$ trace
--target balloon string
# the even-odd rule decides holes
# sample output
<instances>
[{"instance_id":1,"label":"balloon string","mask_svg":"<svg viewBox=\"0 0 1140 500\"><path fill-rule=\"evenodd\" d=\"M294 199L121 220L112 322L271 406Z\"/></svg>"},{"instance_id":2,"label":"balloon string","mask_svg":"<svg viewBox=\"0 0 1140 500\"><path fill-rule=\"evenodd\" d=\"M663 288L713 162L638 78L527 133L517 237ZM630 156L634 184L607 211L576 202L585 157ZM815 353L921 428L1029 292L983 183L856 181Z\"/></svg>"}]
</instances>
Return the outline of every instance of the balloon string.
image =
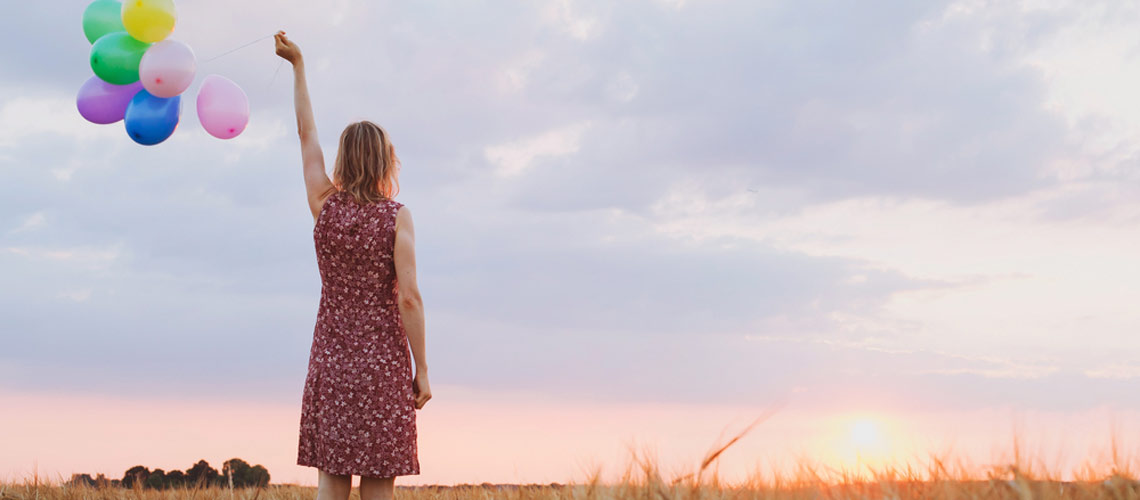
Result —
<instances>
[{"instance_id":1,"label":"balloon string","mask_svg":"<svg viewBox=\"0 0 1140 500\"><path fill-rule=\"evenodd\" d=\"M246 44L233 49L209 59L199 62L199 64L203 64L214 60L247 47L252 45L256 43L271 37L277 33L273 33L253 41Z\"/></svg>"},{"instance_id":2,"label":"balloon string","mask_svg":"<svg viewBox=\"0 0 1140 500\"><path fill-rule=\"evenodd\" d=\"M273 84L285 61L286 60L282 58L275 72L274 73L272 78L266 88L267 91L272 85Z\"/></svg>"}]
</instances>

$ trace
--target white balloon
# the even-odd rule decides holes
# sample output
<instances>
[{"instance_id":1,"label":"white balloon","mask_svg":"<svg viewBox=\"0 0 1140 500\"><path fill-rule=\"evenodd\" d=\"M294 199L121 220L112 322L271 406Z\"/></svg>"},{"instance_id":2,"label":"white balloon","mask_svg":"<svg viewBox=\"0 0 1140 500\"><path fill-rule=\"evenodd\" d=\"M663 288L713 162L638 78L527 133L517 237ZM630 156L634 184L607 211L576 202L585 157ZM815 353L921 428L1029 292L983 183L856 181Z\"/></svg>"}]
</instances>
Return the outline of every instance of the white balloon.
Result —
<instances>
[{"instance_id":1,"label":"white balloon","mask_svg":"<svg viewBox=\"0 0 1140 500\"><path fill-rule=\"evenodd\" d=\"M147 49L142 58L139 65L140 80L147 91L156 97L169 98L182 94L193 82L196 71L196 58L191 48L184 43L168 39L156 43Z\"/></svg>"}]
</instances>

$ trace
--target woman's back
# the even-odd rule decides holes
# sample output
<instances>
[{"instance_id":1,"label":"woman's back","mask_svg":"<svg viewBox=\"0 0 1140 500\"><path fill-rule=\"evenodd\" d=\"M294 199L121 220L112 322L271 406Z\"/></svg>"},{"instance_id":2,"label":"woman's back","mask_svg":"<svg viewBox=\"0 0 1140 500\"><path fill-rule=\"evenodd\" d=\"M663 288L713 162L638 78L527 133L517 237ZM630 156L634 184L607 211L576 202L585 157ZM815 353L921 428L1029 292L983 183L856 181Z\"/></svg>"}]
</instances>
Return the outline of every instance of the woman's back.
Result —
<instances>
[{"instance_id":1,"label":"woman's back","mask_svg":"<svg viewBox=\"0 0 1140 500\"><path fill-rule=\"evenodd\" d=\"M336 191L325 200L313 230L319 268L323 286L352 291L354 295L367 294L364 298L370 304L388 304L396 306L396 277L393 257L396 232L396 217L402 203L389 199L371 203L359 203L346 191Z\"/></svg>"},{"instance_id":2,"label":"woman's back","mask_svg":"<svg viewBox=\"0 0 1140 500\"><path fill-rule=\"evenodd\" d=\"M321 208L313 231L322 289L303 400L298 464L316 466L329 473L389 477L419 473L416 445L415 409L409 344L400 313L394 254L397 215L403 204L389 199L371 203L358 203L348 192L338 191L328 196Z\"/></svg>"}]
</instances>

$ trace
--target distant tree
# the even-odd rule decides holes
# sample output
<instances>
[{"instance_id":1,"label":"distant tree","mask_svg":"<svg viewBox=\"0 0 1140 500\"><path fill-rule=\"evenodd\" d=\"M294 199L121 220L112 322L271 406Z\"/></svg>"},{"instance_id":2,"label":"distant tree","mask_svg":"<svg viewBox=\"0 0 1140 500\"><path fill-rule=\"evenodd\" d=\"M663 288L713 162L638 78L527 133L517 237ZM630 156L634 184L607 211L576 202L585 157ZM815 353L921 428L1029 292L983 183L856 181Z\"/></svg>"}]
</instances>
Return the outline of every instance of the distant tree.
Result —
<instances>
[{"instance_id":1,"label":"distant tree","mask_svg":"<svg viewBox=\"0 0 1140 500\"><path fill-rule=\"evenodd\" d=\"M150 473L149 469L146 467L141 465L137 465L125 471L123 479L119 483L126 488L133 488L137 482L140 486L144 485Z\"/></svg>"},{"instance_id":2,"label":"distant tree","mask_svg":"<svg viewBox=\"0 0 1140 500\"><path fill-rule=\"evenodd\" d=\"M166 477L168 488L179 488L184 486L186 482L186 477L183 471L176 469L166 473Z\"/></svg>"},{"instance_id":3,"label":"distant tree","mask_svg":"<svg viewBox=\"0 0 1140 500\"><path fill-rule=\"evenodd\" d=\"M156 468L148 476L144 483L144 487L156 490L163 490L167 488L167 483L164 470L160 468Z\"/></svg>"},{"instance_id":4,"label":"distant tree","mask_svg":"<svg viewBox=\"0 0 1140 500\"><path fill-rule=\"evenodd\" d=\"M185 472L187 486L191 487L221 485L219 472L210 466L206 460L200 460Z\"/></svg>"},{"instance_id":5,"label":"distant tree","mask_svg":"<svg viewBox=\"0 0 1140 500\"><path fill-rule=\"evenodd\" d=\"M270 479L270 475L267 469L259 463L251 468L247 477L247 486L259 486L264 487L268 486Z\"/></svg>"},{"instance_id":6,"label":"distant tree","mask_svg":"<svg viewBox=\"0 0 1140 500\"><path fill-rule=\"evenodd\" d=\"M220 486L225 487L231 484L236 487L268 486L270 478L268 470L260 464L253 466L241 459L236 457L224 462L221 474L205 460L200 460L184 472L180 470L174 470L167 472L160 468L151 470L145 466L137 465L127 470L121 480L109 480L101 473L95 480L88 474L73 474L68 484L85 484L99 486L119 486L127 488L141 487L146 489L163 490L175 488Z\"/></svg>"},{"instance_id":7,"label":"distant tree","mask_svg":"<svg viewBox=\"0 0 1140 500\"><path fill-rule=\"evenodd\" d=\"M246 477L250 468L250 464L239 458L232 458L224 462L222 472L227 480L226 482L230 484L234 487L244 487Z\"/></svg>"},{"instance_id":8,"label":"distant tree","mask_svg":"<svg viewBox=\"0 0 1140 500\"><path fill-rule=\"evenodd\" d=\"M233 458L224 462L223 471L223 475L227 477L225 483L229 484L229 478L232 478L232 483L234 487L244 487L267 486L269 481L269 472L261 465L251 466L245 461L239 458Z\"/></svg>"},{"instance_id":9,"label":"distant tree","mask_svg":"<svg viewBox=\"0 0 1140 500\"><path fill-rule=\"evenodd\" d=\"M89 475L91 474L83 473L84 474L73 473L71 479L64 483L71 486L95 486L95 480Z\"/></svg>"}]
</instances>

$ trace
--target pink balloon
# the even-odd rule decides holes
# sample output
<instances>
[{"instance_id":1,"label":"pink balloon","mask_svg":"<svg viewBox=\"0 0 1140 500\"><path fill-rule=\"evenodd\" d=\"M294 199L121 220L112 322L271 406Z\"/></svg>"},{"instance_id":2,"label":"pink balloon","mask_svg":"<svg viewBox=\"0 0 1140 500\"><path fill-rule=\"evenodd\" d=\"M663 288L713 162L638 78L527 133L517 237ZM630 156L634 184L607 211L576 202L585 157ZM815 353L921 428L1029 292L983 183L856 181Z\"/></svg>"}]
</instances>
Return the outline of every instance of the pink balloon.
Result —
<instances>
[{"instance_id":1,"label":"pink balloon","mask_svg":"<svg viewBox=\"0 0 1140 500\"><path fill-rule=\"evenodd\" d=\"M108 83L96 76L91 76L82 86L77 95L77 108L81 115L88 121L98 124L108 124L117 122L123 119L128 105L132 99L143 87L137 82L126 85L117 85Z\"/></svg>"},{"instance_id":2,"label":"pink balloon","mask_svg":"<svg viewBox=\"0 0 1140 500\"><path fill-rule=\"evenodd\" d=\"M213 74L205 78L200 88L197 99L197 109L200 122L209 134L220 139L230 139L240 135L247 125L250 117L250 109L248 99L246 95L239 86L232 81L219 75Z\"/></svg>"},{"instance_id":3,"label":"pink balloon","mask_svg":"<svg viewBox=\"0 0 1140 500\"><path fill-rule=\"evenodd\" d=\"M187 45L181 42L167 39L156 43L149 47L142 57L139 66L140 80L147 91L156 97L167 98L179 95L191 85L196 72L196 60L192 49Z\"/></svg>"}]
</instances>

